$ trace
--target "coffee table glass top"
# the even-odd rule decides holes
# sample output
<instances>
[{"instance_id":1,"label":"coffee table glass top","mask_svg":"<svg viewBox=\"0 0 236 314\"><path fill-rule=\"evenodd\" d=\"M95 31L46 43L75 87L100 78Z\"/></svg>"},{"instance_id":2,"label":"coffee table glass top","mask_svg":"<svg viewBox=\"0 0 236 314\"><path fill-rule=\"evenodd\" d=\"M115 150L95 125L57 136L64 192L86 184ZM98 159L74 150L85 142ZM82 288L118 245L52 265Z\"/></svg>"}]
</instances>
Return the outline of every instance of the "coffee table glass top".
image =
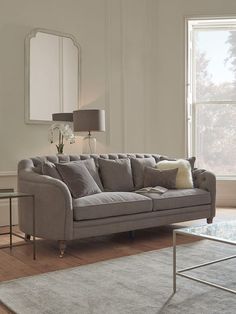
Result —
<instances>
[{"instance_id":1,"label":"coffee table glass top","mask_svg":"<svg viewBox=\"0 0 236 314\"><path fill-rule=\"evenodd\" d=\"M194 235L205 238L207 238L218 241L226 242L232 244L236 244L236 220L232 221L228 221L201 226L196 226L185 228L178 229L174 230L178 233L182 233L185 234Z\"/></svg>"}]
</instances>

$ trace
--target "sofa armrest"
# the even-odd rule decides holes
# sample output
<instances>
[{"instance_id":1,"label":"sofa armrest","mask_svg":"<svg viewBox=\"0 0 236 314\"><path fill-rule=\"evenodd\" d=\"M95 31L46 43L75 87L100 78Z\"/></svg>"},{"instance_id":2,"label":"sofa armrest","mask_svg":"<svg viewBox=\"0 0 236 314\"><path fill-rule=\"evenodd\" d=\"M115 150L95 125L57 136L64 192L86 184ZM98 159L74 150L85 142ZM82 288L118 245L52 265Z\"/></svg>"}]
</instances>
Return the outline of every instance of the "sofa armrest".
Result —
<instances>
[{"instance_id":1,"label":"sofa armrest","mask_svg":"<svg viewBox=\"0 0 236 314\"><path fill-rule=\"evenodd\" d=\"M215 215L215 211L216 191L216 178L214 174L210 172L203 169L194 169L193 171L193 175L194 187L202 189L210 192L211 198L211 209L212 207L211 215L212 216L208 218L213 218Z\"/></svg>"},{"instance_id":2,"label":"sofa armrest","mask_svg":"<svg viewBox=\"0 0 236 314\"><path fill-rule=\"evenodd\" d=\"M73 236L73 215L72 198L68 188L63 182L48 176L38 174L33 172L32 169L21 169L18 174L18 191L33 194L35 195L35 212L36 236L54 240L70 240ZM28 234L32 235L32 200L28 198L21 198L19 201L19 229Z\"/></svg>"}]
</instances>

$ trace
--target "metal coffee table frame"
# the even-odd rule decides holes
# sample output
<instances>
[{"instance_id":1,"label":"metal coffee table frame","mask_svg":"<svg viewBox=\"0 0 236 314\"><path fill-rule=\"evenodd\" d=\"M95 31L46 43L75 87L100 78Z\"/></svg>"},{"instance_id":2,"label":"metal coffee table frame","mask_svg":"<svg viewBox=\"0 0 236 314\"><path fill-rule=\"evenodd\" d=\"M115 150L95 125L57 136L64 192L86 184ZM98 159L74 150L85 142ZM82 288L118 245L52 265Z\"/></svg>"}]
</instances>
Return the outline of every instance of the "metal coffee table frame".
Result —
<instances>
[{"instance_id":1,"label":"metal coffee table frame","mask_svg":"<svg viewBox=\"0 0 236 314\"><path fill-rule=\"evenodd\" d=\"M4 245L0 246L0 249L11 248L23 245L32 244L33 246L33 258L35 261L36 257L36 251L35 230L35 198L33 194L29 194L18 192L10 192L8 193L0 193L0 200L3 199L9 199L9 232L0 233L0 237L2 235L9 235L9 240L10 244L8 245ZM26 238L14 232L13 231L12 210L12 199L22 198L25 197L32 198L32 210L33 214L32 223L32 233L33 240L28 240L27 242L16 244L14 245L12 241L13 236L15 236L22 239L26 241Z\"/></svg>"},{"instance_id":2,"label":"metal coffee table frame","mask_svg":"<svg viewBox=\"0 0 236 314\"><path fill-rule=\"evenodd\" d=\"M185 232L180 229L175 229L173 232L173 290L174 294L176 291L177 281L176 283L177 276L185 277L186 278L214 287L231 293L236 294L236 290L230 289L226 287L213 283L209 281L203 280L190 275L184 274L184 272L198 268L209 265L235 258L236 256L236 255L234 255L219 259L204 263L192 266L192 267L185 268L178 270L177 269L177 261L176 252L177 254L176 244L177 236L178 234L188 236L207 239L227 244L234 245L235 245L235 243L227 240L220 239L205 235L197 235Z\"/></svg>"}]
</instances>

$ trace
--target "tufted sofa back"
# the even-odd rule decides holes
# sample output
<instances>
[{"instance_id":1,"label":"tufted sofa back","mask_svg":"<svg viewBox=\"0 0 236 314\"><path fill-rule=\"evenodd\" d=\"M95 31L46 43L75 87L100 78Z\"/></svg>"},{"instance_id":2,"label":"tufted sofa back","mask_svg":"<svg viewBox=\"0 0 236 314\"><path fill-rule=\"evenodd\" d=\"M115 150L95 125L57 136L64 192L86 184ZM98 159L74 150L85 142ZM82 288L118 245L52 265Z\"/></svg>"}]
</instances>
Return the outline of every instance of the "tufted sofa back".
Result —
<instances>
[{"instance_id":1,"label":"tufted sofa back","mask_svg":"<svg viewBox=\"0 0 236 314\"><path fill-rule=\"evenodd\" d=\"M134 158L144 158L153 157L157 161L156 162L160 161L161 155L157 154L149 154L127 153L112 153L110 154L91 154L69 155L65 155L63 154L47 156L34 157L24 160L20 161L18 165L18 171L22 169L38 167L39 166L46 160L47 160L54 163L66 162L79 160L83 160L91 158L95 159L94 160L96 165L98 166L98 158L111 159Z\"/></svg>"}]
</instances>

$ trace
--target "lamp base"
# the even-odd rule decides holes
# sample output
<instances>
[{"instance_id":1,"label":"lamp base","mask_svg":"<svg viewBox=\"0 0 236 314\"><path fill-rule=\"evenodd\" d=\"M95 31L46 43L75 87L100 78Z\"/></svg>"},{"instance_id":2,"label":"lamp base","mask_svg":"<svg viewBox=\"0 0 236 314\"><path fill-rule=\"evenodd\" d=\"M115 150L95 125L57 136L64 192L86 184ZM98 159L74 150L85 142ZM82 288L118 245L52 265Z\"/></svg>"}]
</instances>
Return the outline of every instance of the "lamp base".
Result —
<instances>
[{"instance_id":1,"label":"lamp base","mask_svg":"<svg viewBox=\"0 0 236 314\"><path fill-rule=\"evenodd\" d=\"M83 150L82 148L83 154L92 154L96 153L96 138L94 137L89 133L88 136L84 137L83 140Z\"/></svg>"}]
</instances>

